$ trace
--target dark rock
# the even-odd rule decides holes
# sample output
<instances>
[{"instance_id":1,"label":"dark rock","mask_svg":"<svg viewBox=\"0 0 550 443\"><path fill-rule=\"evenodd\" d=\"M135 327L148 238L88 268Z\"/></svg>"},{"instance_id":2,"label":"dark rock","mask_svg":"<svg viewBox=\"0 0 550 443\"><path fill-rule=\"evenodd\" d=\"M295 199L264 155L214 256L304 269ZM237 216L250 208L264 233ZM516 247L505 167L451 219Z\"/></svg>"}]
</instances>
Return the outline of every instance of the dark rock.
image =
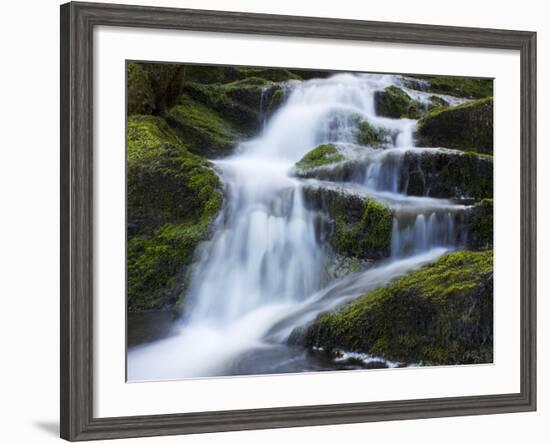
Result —
<instances>
[{"instance_id":1,"label":"dark rock","mask_svg":"<svg viewBox=\"0 0 550 443\"><path fill-rule=\"evenodd\" d=\"M420 118L420 107L418 103L410 98L403 90L395 86L390 86L381 91L377 91L374 96L376 113L381 116L392 118L409 118L416 119Z\"/></svg>"},{"instance_id":2,"label":"dark rock","mask_svg":"<svg viewBox=\"0 0 550 443\"><path fill-rule=\"evenodd\" d=\"M493 199L484 199L478 203L469 211L468 216L469 224L468 247L471 249L492 249L494 240L493 237Z\"/></svg>"},{"instance_id":3,"label":"dark rock","mask_svg":"<svg viewBox=\"0 0 550 443\"><path fill-rule=\"evenodd\" d=\"M423 146L443 147L493 155L493 98L486 98L458 106L444 109L437 109L430 112L419 121L418 128L418 143Z\"/></svg>"}]
</instances>

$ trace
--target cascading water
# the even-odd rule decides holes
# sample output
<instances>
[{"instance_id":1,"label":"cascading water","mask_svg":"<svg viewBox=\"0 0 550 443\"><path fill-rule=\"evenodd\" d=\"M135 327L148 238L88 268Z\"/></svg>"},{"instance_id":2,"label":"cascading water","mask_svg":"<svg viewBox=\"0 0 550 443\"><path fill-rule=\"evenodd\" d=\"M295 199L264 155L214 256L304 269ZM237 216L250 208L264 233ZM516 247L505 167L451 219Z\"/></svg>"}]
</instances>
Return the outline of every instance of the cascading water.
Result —
<instances>
[{"instance_id":1,"label":"cascading water","mask_svg":"<svg viewBox=\"0 0 550 443\"><path fill-rule=\"evenodd\" d=\"M216 223L211 241L204 245L194 270L185 301L184 316L173 336L155 343L130 349L128 353L128 380L181 378L201 376L279 372L295 372L324 368L317 362L309 360L304 352L290 349L285 342L294 328L312 320L318 313L335 307L433 260L464 240L460 227L460 207L447 201L422 197L410 197L400 193L400 156L388 163L385 159L392 150L412 149L416 120L386 119L375 114L374 92L401 81L398 76L339 74L327 79L291 83L286 103L266 122L260 137L241 144L233 157L215 162L226 189L227 201ZM288 175L294 164L311 149L321 143L354 144L357 136L357 117L394 135L388 148L374 153L367 164L362 183L356 185L371 195L388 204L394 214L392 241L392 258L370 269L331 282L327 270L334 256L318 225L320 215L304 206L302 190L303 182Z\"/></svg>"}]
</instances>

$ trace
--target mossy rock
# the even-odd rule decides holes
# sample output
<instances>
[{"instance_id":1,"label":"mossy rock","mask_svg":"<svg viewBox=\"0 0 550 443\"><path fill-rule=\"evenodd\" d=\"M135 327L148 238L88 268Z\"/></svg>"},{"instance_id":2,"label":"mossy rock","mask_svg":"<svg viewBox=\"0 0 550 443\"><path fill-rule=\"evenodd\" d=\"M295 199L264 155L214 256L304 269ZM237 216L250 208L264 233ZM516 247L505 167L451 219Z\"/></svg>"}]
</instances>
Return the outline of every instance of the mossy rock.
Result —
<instances>
[{"instance_id":1,"label":"mossy rock","mask_svg":"<svg viewBox=\"0 0 550 443\"><path fill-rule=\"evenodd\" d=\"M385 205L372 198L366 198L340 190L319 186L307 186L302 189L306 208L322 211L330 221L327 236L335 252L343 256L367 260L375 260L389 256L391 247L392 213Z\"/></svg>"},{"instance_id":2,"label":"mossy rock","mask_svg":"<svg viewBox=\"0 0 550 443\"><path fill-rule=\"evenodd\" d=\"M252 77L259 78L273 82L284 82L290 80L301 80L300 76L294 72L290 70L282 68L270 68L242 67L238 68L241 78L244 79Z\"/></svg>"},{"instance_id":3,"label":"mossy rock","mask_svg":"<svg viewBox=\"0 0 550 443\"><path fill-rule=\"evenodd\" d=\"M427 196L439 198L472 198L476 200L493 197L493 160L492 156L460 151L442 150L437 152L419 152L410 151L405 154L402 163L401 191L409 195L420 196Z\"/></svg>"},{"instance_id":4,"label":"mossy rock","mask_svg":"<svg viewBox=\"0 0 550 443\"><path fill-rule=\"evenodd\" d=\"M238 68L230 66L210 65L201 65L187 64L185 67L185 72L184 79L185 83L190 82L204 84L225 83L235 81L242 78Z\"/></svg>"},{"instance_id":5,"label":"mossy rock","mask_svg":"<svg viewBox=\"0 0 550 443\"><path fill-rule=\"evenodd\" d=\"M335 145L331 144L321 144L316 147L303 156L295 165L299 170L306 170L332 164L344 160L344 156L340 153Z\"/></svg>"},{"instance_id":6,"label":"mossy rock","mask_svg":"<svg viewBox=\"0 0 550 443\"><path fill-rule=\"evenodd\" d=\"M430 100L427 109L428 111L432 111L438 109L438 110L449 107L450 103L441 97L435 95L430 97Z\"/></svg>"},{"instance_id":7,"label":"mossy rock","mask_svg":"<svg viewBox=\"0 0 550 443\"><path fill-rule=\"evenodd\" d=\"M483 252L460 251L447 254L434 262L362 297L337 312L324 314L318 317L305 333L304 342L309 347L321 347L330 352L340 350L366 353L381 356L388 360L409 363L418 363L426 365L444 365L489 363L493 361L493 251Z\"/></svg>"},{"instance_id":8,"label":"mossy rock","mask_svg":"<svg viewBox=\"0 0 550 443\"><path fill-rule=\"evenodd\" d=\"M476 249L480 250L493 248L494 240L493 236L494 226L493 222L494 218L493 199L483 199L472 208L469 212L469 224L468 247L472 249Z\"/></svg>"},{"instance_id":9,"label":"mossy rock","mask_svg":"<svg viewBox=\"0 0 550 443\"><path fill-rule=\"evenodd\" d=\"M128 118L127 141L127 217L128 253L127 258L128 310L135 311L172 309L184 295L185 276L199 243L208 237L210 226L222 205L223 198L221 182L208 161L191 153L160 117L146 116L132 116Z\"/></svg>"},{"instance_id":10,"label":"mossy rock","mask_svg":"<svg viewBox=\"0 0 550 443\"><path fill-rule=\"evenodd\" d=\"M187 83L184 89L187 95L213 110L243 133L249 135L255 135L260 128L263 116L270 115L281 105L284 99L284 93L280 85L267 80L254 77L225 84L204 85L195 83Z\"/></svg>"},{"instance_id":11,"label":"mossy rock","mask_svg":"<svg viewBox=\"0 0 550 443\"><path fill-rule=\"evenodd\" d=\"M289 71L298 77L304 80L317 79L322 79L327 78L338 73L337 71L331 71L311 69L289 69Z\"/></svg>"},{"instance_id":12,"label":"mossy rock","mask_svg":"<svg viewBox=\"0 0 550 443\"><path fill-rule=\"evenodd\" d=\"M179 103L169 111L166 116L166 120L180 140L186 145L191 152L209 158L217 158L226 156L232 153L237 143L240 134L226 121L219 115L207 106L192 99L185 94L180 96Z\"/></svg>"},{"instance_id":13,"label":"mossy rock","mask_svg":"<svg viewBox=\"0 0 550 443\"><path fill-rule=\"evenodd\" d=\"M155 96L148 73L140 64L132 62L127 62L127 109L128 115L135 114L151 114L156 110Z\"/></svg>"},{"instance_id":14,"label":"mossy rock","mask_svg":"<svg viewBox=\"0 0 550 443\"><path fill-rule=\"evenodd\" d=\"M358 125L357 144L363 145L376 148L380 147L386 143L391 140L391 135L386 131L382 129L373 127L368 121L361 121Z\"/></svg>"},{"instance_id":15,"label":"mossy rock","mask_svg":"<svg viewBox=\"0 0 550 443\"><path fill-rule=\"evenodd\" d=\"M395 86L390 86L381 91L377 91L374 96L376 113L381 116L392 118L407 118L416 119L420 118L421 107L420 107L419 103L413 100L401 89Z\"/></svg>"},{"instance_id":16,"label":"mossy rock","mask_svg":"<svg viewBox=\"0 0 550 443\"><path fill-rule=\"evenodd\" d=\"M493 99L492 97L474 101L463 105L441 109L437 109L430 112L418 122L418 134L419 144L426 146L437 146L475 152L492 155L493 151Z\"/></svg>"},{"instance_id":17,"label":"mossy rock","mask_svg":"<svg viewBox=\"0 0 550 443\"><path fill-rule=\"evenodd\" d=\"M406 85L412 89L416 89L458 97L474 99L489 97L493 97L493 80L489 79L465 77L441 76L416 75L411 77L422 80L415 88L415 82L410 82Z\"/></svg>"}]
</instances>

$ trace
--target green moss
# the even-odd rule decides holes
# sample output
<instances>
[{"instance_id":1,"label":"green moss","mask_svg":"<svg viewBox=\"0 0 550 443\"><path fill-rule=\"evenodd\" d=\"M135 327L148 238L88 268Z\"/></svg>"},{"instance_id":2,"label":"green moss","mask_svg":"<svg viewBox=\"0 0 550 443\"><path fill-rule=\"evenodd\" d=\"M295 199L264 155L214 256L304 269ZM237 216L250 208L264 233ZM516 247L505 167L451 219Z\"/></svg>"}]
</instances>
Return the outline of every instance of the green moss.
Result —
<instances>
[{"instance_id":1,"label":"green moss","mask_svg":"<svg viewBox=\"0 0 550 443\"><path fill-rule=\"evenodd\" d=\"M290 80L299 80L302 78L295 73L294 73L289 70L281 68L266 68L244 67L238 68L241 78L246 78L255 77L274 82L282 82Z\"/></svg>"},{"instance_id":2,"label":"green moss","mask_svg":"<svg viewBox=\"0 0 550 443\"><path fill-rule=\"evenodd\" d=\"M473 208L470 213L470 227L468 241L468 247L475 249L493 249L493 230L494 226L493 221L493 199L483 199L477 204Z\"/></svg>"},{"instance_id":3,"label":"green moss","mask_svg":"<svg viewBox=\"0 0 550 443\"><path fill-rule=\"evenodd\" d=\"M349 257L367 258L368 257L382 257L388 254L391 242L392 215L389 209L385 206L373 199L367 199L363 205L363 211L359 220L351 223L344 214L338 214L335 218L335 227L331 242L336 252Z\"/></svg>"},{"instance_id":4,"label":"green moss","mask_svg":"<svg viewBox=\"0 0 550 443\"><path fill-rule=\"evenodd\" d=\"M415 76L413 77L428 81L428 87L429 91L458 97L470 98L475 99L493 96L493 80L489 79L462 77L440 76Z\"/></svg>"},{"instance_id":5,"label":"green moss","mask_svg":"<svg viewBox=\"0 0 550 443\"><path fill-rule=\"evenodd\" d=\"M394 118L405 118L418 119L420 116L420 107L419 103L413 100L401 89L395 86L390 86L381 91L377 91L375 94L375 105L377 114L385 117Z\"/></svg>"},{"instance_id":6,"label":"green moss","mask_svg":"<svg viewBox=\"0 0 550 443\"><path fill-rule=\"evenodd\" d=\"M344 160L343 154L340 154L336 146L332 144L321 144L306 154L296 163L296 167L302 169L310 169L338 162Z\"/></svg>"},{"instance_id":7,"label":"green moss","mask_svg":"<svg viewBox=\"0 0 550 443\"><path fill-rule=\"evenodd\" d=\"M489 97L446 109L435 109L431 111L419 121L418 128L419 142L425 146L438 146L493 155L493 98Z\"/></svg>"},{"instance_id":8,"label":"green moss","mask_svg":"<svg viewBox=\"0 0 550 443\"><path fill-rule=\"evenodd\" d=\"M233 150L237 143L238 133L223 119L219 115L203 104L192 99L186 95L182 95L177 105L170 110L166 117L167 121L179 138L188 148L192 152L202 156L215 158L230 154Z\"/></svg>"},{"instance_id":9,"label":"green moss","mask_svg":"<svg viewBox=\"0 0 550 443\"><path fill-rule=\"evenodd\" d=\"M363 145L373 147L378 147L383 144L386 138L387 134L385 134L383 130L372 127L367 121L363 121L358 124L358 128L357 143Z\"/></svg>"},{"instance_id":10,"label":"green moss","mask_svg":"<svg viewBox=\"0 0 550 443\"><path fill-rule=\"evenodd\" d=\"M128 62L126 66L127 71L127 111L129 115L134 114L151 114L156 108L154 92L147 72L143 68L140 64L132 62Z\"/></svg>"},{"instance_id":11,"label":"green moss","mask_svg":"<svg viewBox=\"0 0 550 443\"><path fill-rule=\"evenodd\" d=\"M307 331L305 341L308 346L320 346L329 351L339 349L380 355L390 360L412 363L443 364L487 363L492 361L493 319L493 254L491 250L484 252L459 251L445 255L432 264L399 279L360 298L337 313L322 314Z\"/></svg>"},{"instance_id":12,"label":"green moss","mask_svg":"<svg viewBox=\"0 0 550 443\"><path fill-rule=\"evenodd\" d=\"M128 253L127 257L128 309L132 311L165 309L173 307L183 295L183 285L186 268L191 262L197 245L207 237L210 225L222 205L221 183L208 161L189 152L167 125L162 118L150 116L133 116L128 119L127 134L127 185Z\"/></svg>"}]
</instances>

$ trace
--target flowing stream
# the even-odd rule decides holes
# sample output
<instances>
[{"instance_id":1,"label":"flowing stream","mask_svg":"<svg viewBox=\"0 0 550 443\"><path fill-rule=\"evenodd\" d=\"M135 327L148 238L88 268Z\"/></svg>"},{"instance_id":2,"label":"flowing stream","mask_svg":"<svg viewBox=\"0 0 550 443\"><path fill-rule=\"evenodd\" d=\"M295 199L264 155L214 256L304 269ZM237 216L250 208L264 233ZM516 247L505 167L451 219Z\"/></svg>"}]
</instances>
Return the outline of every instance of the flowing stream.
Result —
<instances>
[{"instance_id":1,"label":"flowing stream","mask_svg":"<svg viewBox=\"0 0 550 443\"><path fill-rule=\"evenodd\" d=\"M215 162L226 189L227 201L215 224L213 238L201 248L185 301L184 314L168 338L130 348L128 352L128 379L132 381L246 374L293 372L334 369L338 364L286 343L293 329L314 319L318 313L333 309L432 261L450 249L460 247L466 239L462 216L466 207L443 199L408 196L400 191L400 155L415 148L413 136L417 121L408 119L389 119L375 115L374 93L392 84L403 86L400 76L362 74L338 74L330 78L288 83L286 102L265 124L260 136L240 145L236 153L229 158ZM289 174L297 161L318 144L331 142L349 152L367 151L360 179L344 184L314 180L317 186L335 187L341 192L357 193L376 198L389 206L394 214L391 257L365 270L334 279L329 270L336 257L320 227L320 214L305 205L302 188L312 180L295 179ZM355 146L358 117L389 134L387 149L383 150ZM430 94L416 93L415 99L424 100Z\"/></svg>"}]
</instances>

